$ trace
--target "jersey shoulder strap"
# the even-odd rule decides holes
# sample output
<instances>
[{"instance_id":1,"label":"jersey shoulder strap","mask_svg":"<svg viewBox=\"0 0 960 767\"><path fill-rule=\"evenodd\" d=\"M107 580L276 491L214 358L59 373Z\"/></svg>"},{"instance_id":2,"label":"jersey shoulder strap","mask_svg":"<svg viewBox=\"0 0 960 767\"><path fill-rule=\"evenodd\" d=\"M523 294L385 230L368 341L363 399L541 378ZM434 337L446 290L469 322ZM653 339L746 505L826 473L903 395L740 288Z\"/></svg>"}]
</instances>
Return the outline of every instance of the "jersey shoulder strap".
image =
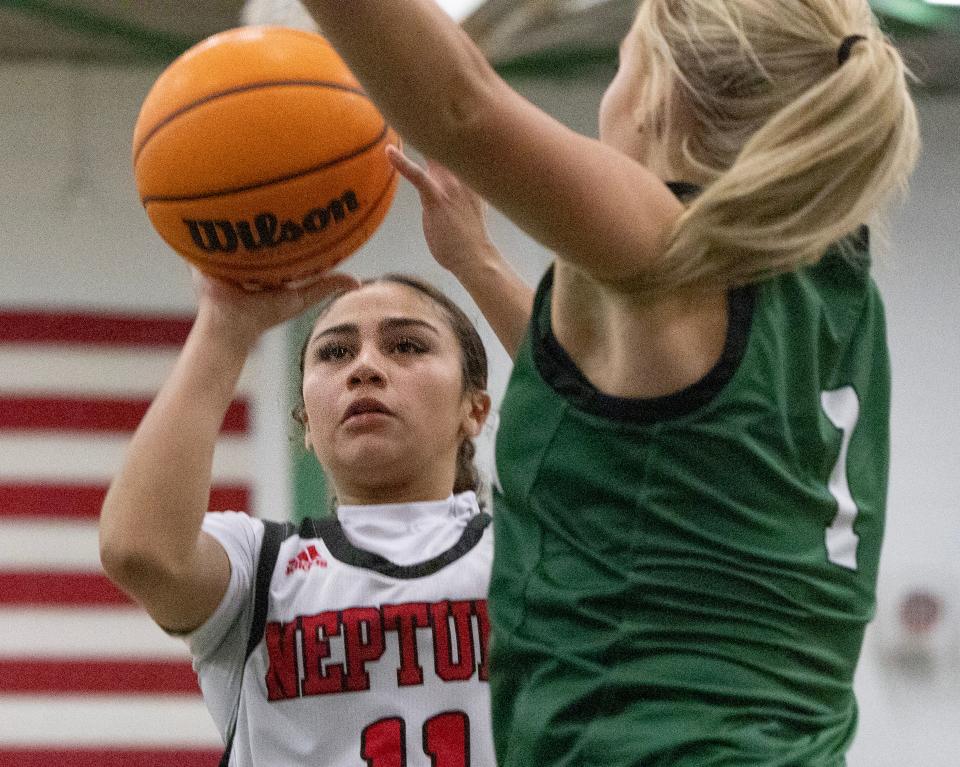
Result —
<instances>
[{"instance_id":1,"label":"jersey shoulder strap","mask_svg":"<svg viewBox=\"0 0 960 767\"><path fill-rule=\"evenodd\" d=\"M269 589L281 542L296 532L296 527L291 523L283 523L264 520L264 534L258 561L253 598L253 616L244 659L244 666L264 635L269 597ZM235 708L233 720L228 736L224 752L219 763L219 767L228 767L242 692L242 672L241 683Z\"/></svg>"}]
</instances>

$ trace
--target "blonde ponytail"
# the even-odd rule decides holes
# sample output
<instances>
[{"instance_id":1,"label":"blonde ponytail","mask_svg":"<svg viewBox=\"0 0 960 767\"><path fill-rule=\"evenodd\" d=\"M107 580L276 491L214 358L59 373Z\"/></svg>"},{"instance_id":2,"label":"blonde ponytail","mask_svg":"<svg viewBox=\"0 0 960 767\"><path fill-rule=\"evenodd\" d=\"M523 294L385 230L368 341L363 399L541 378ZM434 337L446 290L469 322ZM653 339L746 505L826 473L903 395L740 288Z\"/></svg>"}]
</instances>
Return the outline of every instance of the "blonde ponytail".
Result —
<instances>
[{"instance_id":1,"label":"blonde ponytail","mask_svg":"<svg viewBox=\"0 0 960 767\"><path fill-rule=\"evenodd\" d=\"M753 282L818 261L829 246L871 219L897 190L904 189L916 160L919 143L916 112L908 91L906 69L897 50L884 38L864 0L687 0L648 0L644 32L653 36L652 55L660 59L654 70L673 73L673 83L693 117L688 134L675 137L685 165L706 180L704 188L679 221L652 290L666 290L697 283L736 285ZM838 62L837 53L846 37L855 34L865 36L850 46L846 61Z\"/></svg>"}]
</instances>

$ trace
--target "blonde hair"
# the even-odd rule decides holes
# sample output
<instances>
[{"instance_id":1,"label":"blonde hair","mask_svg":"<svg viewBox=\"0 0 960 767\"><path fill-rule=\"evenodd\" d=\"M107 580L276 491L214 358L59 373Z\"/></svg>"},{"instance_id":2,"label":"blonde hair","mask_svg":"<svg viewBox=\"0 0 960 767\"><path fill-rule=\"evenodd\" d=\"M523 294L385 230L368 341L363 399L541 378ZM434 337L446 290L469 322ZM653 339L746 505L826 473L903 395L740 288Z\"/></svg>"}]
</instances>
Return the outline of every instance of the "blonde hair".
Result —
<instances>
[{"instance_id":1,"label":"blonde hair","mask_svg":"<svg viewBox=\"0 0 960 767\"><path fill-rule=\"evenodd\" d=\"M908 72L897 50L883 35L865 0L644 0L630 34L635 34L645 84L638 107L643 127L675 150L676 160L705 182L703 191L680 218L658 274L645 286L654 292L698 283L747 284L818 261L831 243L837 242L880 211L894 192L905 189L919 150L917 115L907 87ZM848 60L838 61L839 48L848 35L864 35L850 48Z\"/></svg>"}]
</instances>

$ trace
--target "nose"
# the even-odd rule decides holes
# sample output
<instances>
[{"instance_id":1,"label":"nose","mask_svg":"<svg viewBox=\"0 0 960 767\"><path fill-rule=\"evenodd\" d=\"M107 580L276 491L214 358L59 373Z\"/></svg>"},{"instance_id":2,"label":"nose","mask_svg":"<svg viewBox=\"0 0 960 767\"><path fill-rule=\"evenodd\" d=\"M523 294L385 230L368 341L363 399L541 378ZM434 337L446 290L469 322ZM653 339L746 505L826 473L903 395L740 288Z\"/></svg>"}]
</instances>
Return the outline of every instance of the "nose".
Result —
<instances>
[{"instance_id":1,"label":"nose","mask_svg":"<svg viewBox=\"0 0 960 767\"><path fill-rule=\"evenodd\" d=\"M367 385L382 386L386 381L382 366L376 358L375 354L365 349L357 357L349 375L348 384L351 388Z\"/></svg>"}]
</instances>

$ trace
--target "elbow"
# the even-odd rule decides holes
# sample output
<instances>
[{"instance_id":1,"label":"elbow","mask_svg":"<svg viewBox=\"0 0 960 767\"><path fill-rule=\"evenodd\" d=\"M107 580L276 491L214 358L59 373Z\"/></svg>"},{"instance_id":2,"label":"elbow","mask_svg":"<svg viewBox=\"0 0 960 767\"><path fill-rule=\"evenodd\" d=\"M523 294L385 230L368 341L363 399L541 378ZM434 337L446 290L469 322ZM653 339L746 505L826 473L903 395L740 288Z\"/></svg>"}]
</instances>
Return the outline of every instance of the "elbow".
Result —
<instances>
[{"instance_id":1,"label":"elbow","mask_svg":"<svg viewBox=\"0 0 960 767\"><path fill-rule=\"evenodd\" d=\"M149 578L151 572L156 574L157 568L156 563L147 555L132 548L101 537L99 554L103 571L114 584L127 591L136 591L136 586Z\"/></svg>"},{"instance_id":2,"label":"elbow","mask_svg":"<svg viewBox=\"0 0 960 767\"><path fill-rule=\"evenodd\" d=\"M137 594L145 584L162 582L174 576L175 570L157 551L138 545L135 541L125 540L121 537L107 534L101 529L99 549L100 562L104 572L113 583L128 593Z\"/></svg>"}]
</instances>

